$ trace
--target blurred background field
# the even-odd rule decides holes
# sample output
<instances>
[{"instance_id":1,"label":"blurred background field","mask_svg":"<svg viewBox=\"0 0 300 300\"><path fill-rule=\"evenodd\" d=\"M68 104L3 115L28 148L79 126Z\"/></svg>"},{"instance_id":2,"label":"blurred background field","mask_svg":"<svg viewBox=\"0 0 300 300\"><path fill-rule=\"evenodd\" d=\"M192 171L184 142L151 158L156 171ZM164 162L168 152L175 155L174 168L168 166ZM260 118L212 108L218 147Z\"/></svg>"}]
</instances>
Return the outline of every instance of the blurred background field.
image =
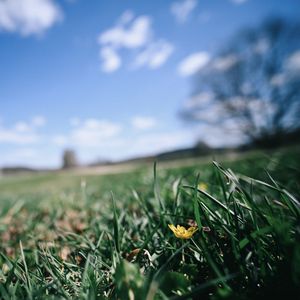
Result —
<instances>
[{"instance_id":1,"label":"blurred background field","mask_svg":"<svg viewBox=\"0 0 300 300\"><path fill-rule=\"evenodd\" d=\"M95 190L101 191L103 187L105 192L113 191L117 188L122 192L127 189L129 191L136 186L140 186L142 182L139 182L139 174L144 174L149 180L153 176L152 172L154 161L146 162L139 161L126 164L118 164L110 166L86 168L68 171L60 171L48 172L37 174L21 174L17 176L13 175L2 178L0 182L1 195L10 197L25 196L33 197L34 195L38 194L37 198L47 196L59 195L60 193L77 191L80 195L82 181L85 184L88 192ZM164 174L171 174L179 176L188 176L191 180L198 173L211 168L213 159L219 162L225 167L230 167L236 172L263 180L267 178L266 170L272 173L275 179L293 189L298 193L296 189L299 183L299 146L266 151L259 150L242 153L233 153L211 156L205 156L201 158L193 158L158 162L158 168ZM129 178L136 178L137 184L129 180Z\"/></svg>"},{"instance_id":2,"label":"blurred background field","mask_svg":"<svg viewBox=\"0 0 300 300\"><path fill-rule=\"evenodd\" d=\"M220 298L249 299L279 295L291 296L298 290L300 281L297 271L299 264L299 205L295 197L299 197L300 162L298 146L272 151L254 151L231 157L216 158L224 169L212 164L211 159L180 161L180 168L176 162L158 164L156 171L152 163L132 165L131 169L119 174L92 174L68 171L5 177L0 184L2 205L0 233L2 242L0 247L2 268L0 275L1 296L6 299L35 298L103 299L107 298L124 299L159 299L170 298L174 299ZM167 225L175 222L187 226L196 222L201 225L192 242L184 243L174 239ZM194 188L199 188L199 194L195 199ZM233 219L227 209L234 209Z\"/></svg>"}]
</instances>

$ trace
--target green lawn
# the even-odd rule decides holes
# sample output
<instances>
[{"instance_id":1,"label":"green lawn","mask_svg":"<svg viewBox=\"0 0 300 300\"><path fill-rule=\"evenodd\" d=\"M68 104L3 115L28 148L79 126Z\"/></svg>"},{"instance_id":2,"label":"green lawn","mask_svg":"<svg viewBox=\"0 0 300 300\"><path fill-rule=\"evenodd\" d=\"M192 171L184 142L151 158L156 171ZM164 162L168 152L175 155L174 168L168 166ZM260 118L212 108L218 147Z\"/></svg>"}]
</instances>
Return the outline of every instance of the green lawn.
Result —
<instances>
[{"instance_id":1,"label":"green lawn","mask_svg":"<svg viewBox=\"0 0 300 300\"><path fill-rule=\"evenodd\" d=\"M252 152L230 161L221 158L219 163L196 161L193 166L165 168L163 163L155 167L141 166L133 172L113 175L84 175L68 173L53 173L30 176L0 178L0 294L3 299L200 299L254 299L279 296L287 298L300 289L300 208L299 204L300 188L300 152L299 146L271 152ZM167 224L199 227L190 239L177 238Z\"/></svg>"}]
</instances>

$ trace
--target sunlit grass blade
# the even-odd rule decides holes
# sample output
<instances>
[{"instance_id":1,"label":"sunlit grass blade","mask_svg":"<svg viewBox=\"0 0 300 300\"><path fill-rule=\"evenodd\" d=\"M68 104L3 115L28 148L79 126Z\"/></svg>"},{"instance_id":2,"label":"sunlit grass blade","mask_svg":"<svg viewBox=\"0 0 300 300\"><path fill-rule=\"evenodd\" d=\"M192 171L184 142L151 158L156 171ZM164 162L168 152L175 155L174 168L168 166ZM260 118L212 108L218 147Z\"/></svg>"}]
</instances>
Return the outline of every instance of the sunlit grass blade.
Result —
<instances>
[{"instance_id":1,"label":"sunlit grass blade","mask_svg":"<svg viewBox=\"0 0 300 300\"><path fill-rule=\"evenodd\" d=\"M161 212L165 211L165 207L163 202L161 198L159 184L157 176L157 162L154 162L153 170L154 174L154 194L156 199L159 203L161 211Z\"/></svg>"},{"instance_id":2,"label":"sunlit grass blade","mask_svg":"<svg viewBox=\"0 0 300 300\"><path fill-rule=\"evenodd\" d=\"M118 218L116 206L114 196L112 192L111 193L111 198L113 206L113 231L114 241L117 253L121 252L120 251L120 247L119 232Z\"/></svg>"},{"instance_id":3,"label":"sunlit grass blade","mask_svg":"<svg viewBox=\"0 0 300 300\"><path fill-rule=\"evenodd\" d=\"M213 286L217 286L220 283L229 281L237 277L237 274L230 274L225 276L224 276L211 280L208 281L200 285L193 288L192 291L184 295L178 296L174 296L169 299L171 300L180 300L191 299L192 297L199 296L204 290Z\"/></svg>"}]
</instances>

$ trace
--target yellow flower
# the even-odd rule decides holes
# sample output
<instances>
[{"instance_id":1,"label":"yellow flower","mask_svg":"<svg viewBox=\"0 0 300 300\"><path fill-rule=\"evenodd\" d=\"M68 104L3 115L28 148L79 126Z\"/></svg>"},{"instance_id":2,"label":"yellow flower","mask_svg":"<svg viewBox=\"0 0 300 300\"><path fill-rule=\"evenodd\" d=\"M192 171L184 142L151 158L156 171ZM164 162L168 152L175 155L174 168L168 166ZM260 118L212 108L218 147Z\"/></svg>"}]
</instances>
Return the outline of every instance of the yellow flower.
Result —
<instances>
[{"instance_id":1,"label":"yellow flower","mask_svg":"<svg viewBox=\"0 0 300 300\"><path fill-rule=\"evenodd\" d=\"M178 224L176 228L173 224L169 224L168 226L173 232L177 238L186 239L190 239L193 235L198 229L199 228L192 226L187 229L184 227L179 225Z\"/></svg>"},{"instance_id":2,"label":"yellow flower","mask_svg":"<svg viewBox=\"0 0 300 300\"><path fill-rule=\"evenodd\" d=\"M199 183L198 185L198 189L200 190L207 191L208 187L208 185L207 184L202 182L203 183Z\"/></svg>"}]
</instances>

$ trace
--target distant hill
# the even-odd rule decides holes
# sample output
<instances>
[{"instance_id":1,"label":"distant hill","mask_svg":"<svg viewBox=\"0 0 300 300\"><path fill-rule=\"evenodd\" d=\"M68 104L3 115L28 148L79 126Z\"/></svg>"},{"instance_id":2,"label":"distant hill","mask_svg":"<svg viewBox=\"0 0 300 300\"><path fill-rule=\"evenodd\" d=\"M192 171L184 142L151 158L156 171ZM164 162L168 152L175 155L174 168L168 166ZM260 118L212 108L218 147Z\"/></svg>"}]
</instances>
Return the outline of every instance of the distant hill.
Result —
<instances>
[{"instance_id":1,"label":"distant hill","mask_svg":"<svg viewBox=\"0 0 300 300\"><path fill-rule=\"evenodd\" d=\"M21 173L33 173L39 171L41 171L32 168L24 167L2 167L4 168L0 169L0 175L2 172L2 175L13 175Z\"/></svg>"},{"instance_id":2,"label":"distant hill","mask_svg":"<svg viewBox=\"0 0 300 300\"><path fill-rule=\"evenodd\" d=\"M223 148L213 148L202 142L199 142L193 147L178 149L170 151L159 153L155 155L145 156L128 159L115 162L105 162L92 164L92 166L108 165L115 164L122 164L134 162L134 163L139 162L144 162L163 161L183 159L203 156L213 154L234 150L233 149Z\"/></svg>"}]
</instances>

